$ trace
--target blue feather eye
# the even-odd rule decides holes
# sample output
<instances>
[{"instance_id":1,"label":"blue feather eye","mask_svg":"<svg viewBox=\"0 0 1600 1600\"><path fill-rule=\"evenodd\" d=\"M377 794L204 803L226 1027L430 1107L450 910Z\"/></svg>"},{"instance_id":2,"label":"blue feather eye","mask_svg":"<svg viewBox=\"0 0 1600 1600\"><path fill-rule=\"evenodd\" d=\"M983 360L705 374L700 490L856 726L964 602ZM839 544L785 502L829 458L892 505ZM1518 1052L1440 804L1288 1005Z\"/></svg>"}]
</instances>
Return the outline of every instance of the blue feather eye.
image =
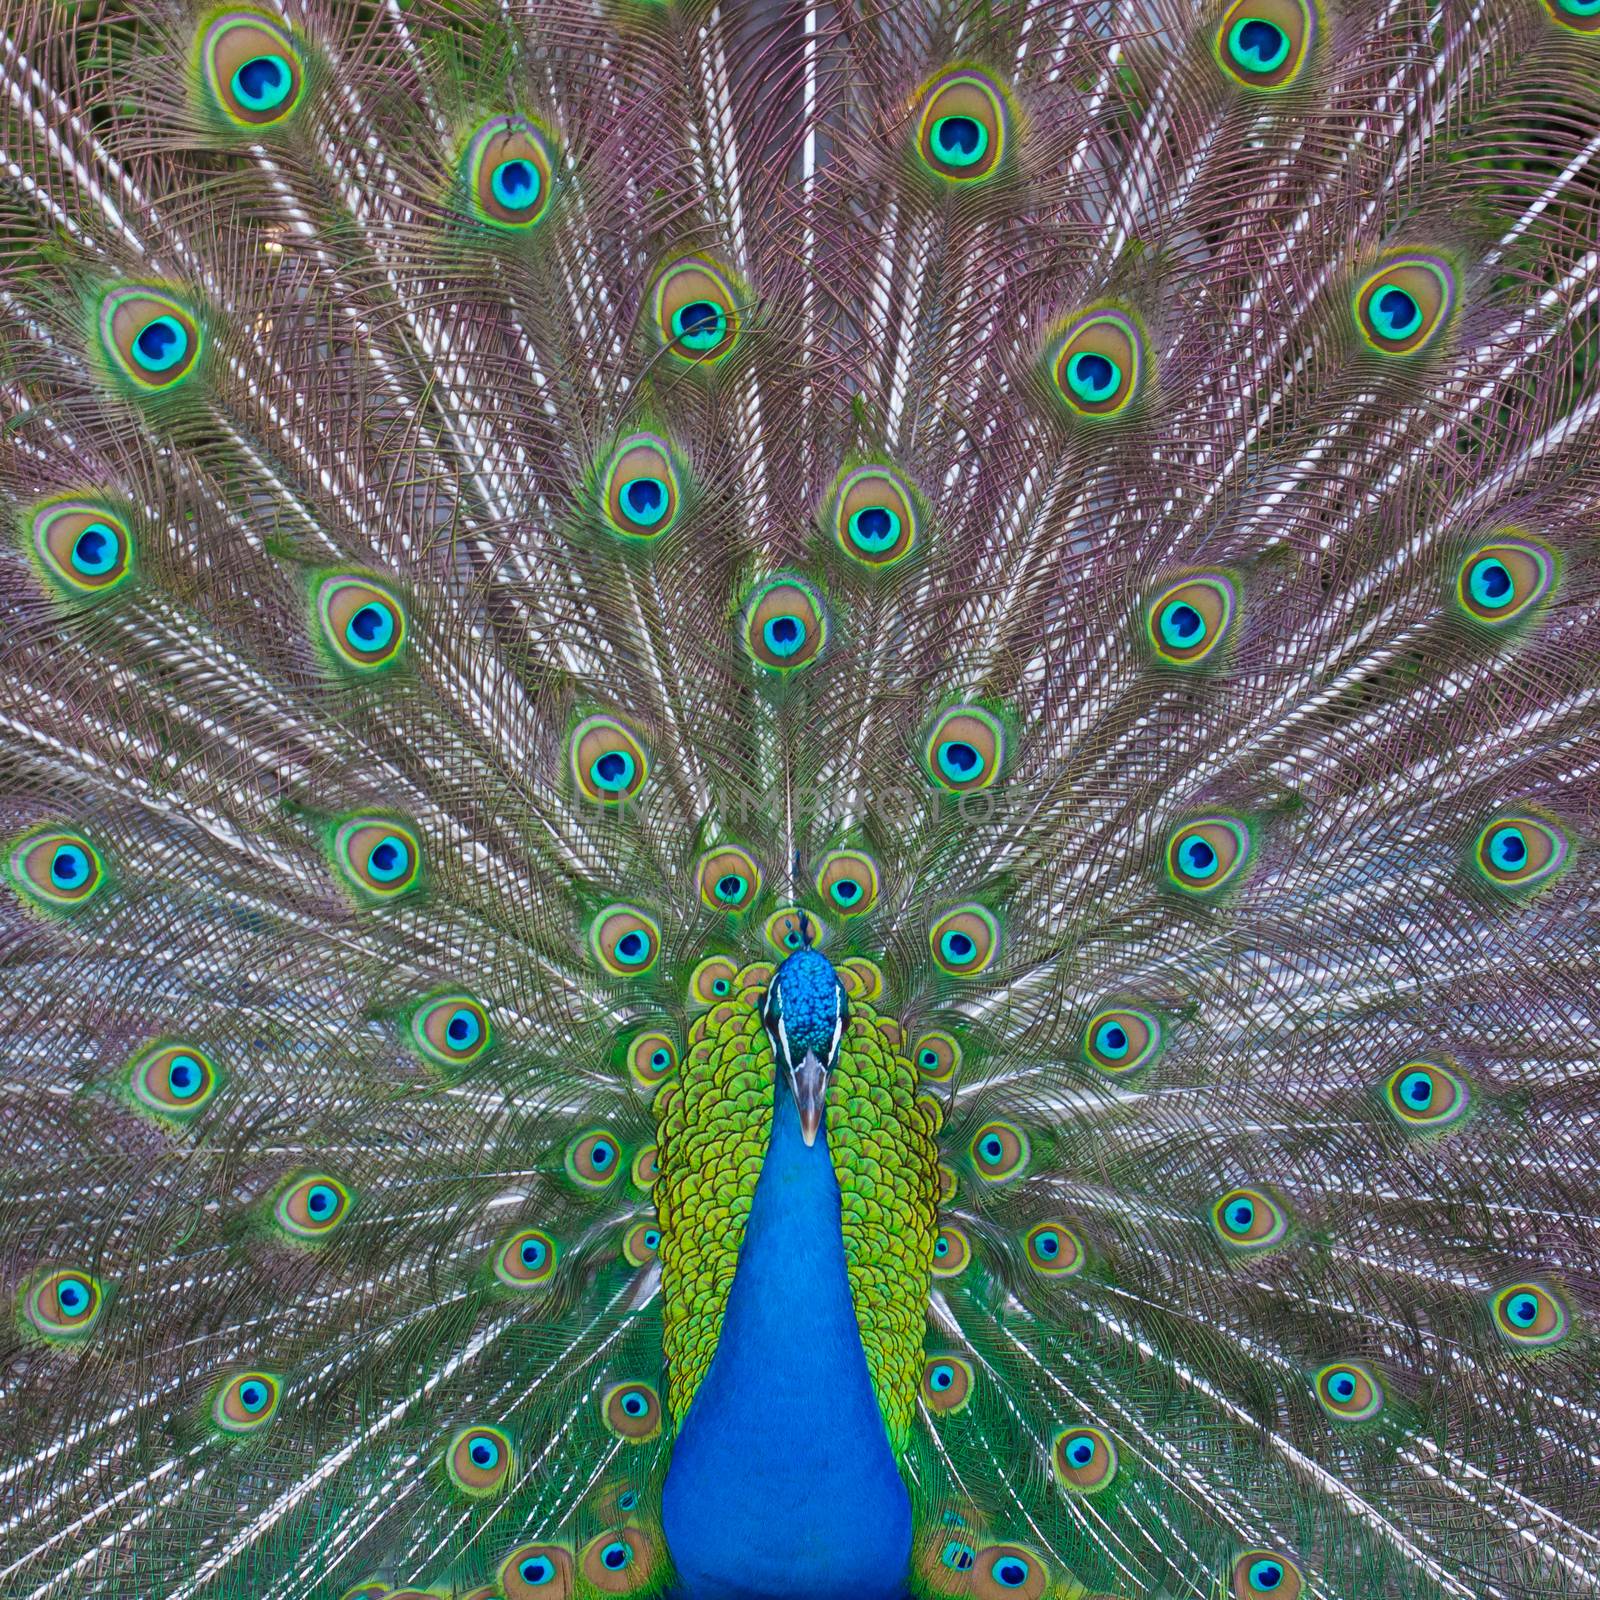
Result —
<instances>
[{"instance_id":1,"label":"blue feather eye","mask_svg":"<svg viewBox=\"0 0 1600 1600\"><path fill-rule=\"evenodd\" d=\"M702 903L712 910L739 912L748 909L761 891L761 873L753 857L739 846L726 845L702 855L695 868Z\"/></svg>"},{"instance_id":2,"label":"blue feather eye","mask_svg":"<svg viewBox=\"0 0 1600 1600\"><path fill-rule=\"evenodd\" d=\"M1119 1075L1133 1073L1151 1064L1159 1054L1162 1046L1162 1033L1159 1021L1153 1014L1130 1007L1119 1007L1100 1012L1090 1019L1085 1032L1083 1049L1086 1060L1103 1071Z\"/></svg>"},{"instance_id":3,"label":"blue feather eye","mask_svg":"<svg viewBox=\"0 0 1600 1600\"><path fill-rule=\"evenodd\" d=\"M934 1277L954 1277L964 1271L971 1259L971 1246L963 1230L947 1224L940 1227L935 1236L933 1247L931 1269Z\"/></svg>"},{"instance_id":4,"label":"blue feather eye","mask_svg":"<svg viewBox=\"0 0 1600 1600\"><path fill-rule=\"evenodd\" d=\"M509 1436L502 1429L480 1424L463 1429L450 1440L444 1452L444 1461L449 1478L462 1493L472 1498L484 1498L498 1494L505 1488L515 1466L514 1454Z\"/></svg>"},{"instance_id":5,"label":"blue feather eye","mask_svg":"<svg viewBox=\"0 0 1600 1600\"><path fill-rule=\"evenodd\" d=\"M1329 1416L1342 1421L1365 1421L1377 1415L1384 1403L1384 1392L1380 1382L1369 1368L1361 1363L1342 1361L1325 1366L1315 1375L1314 1390L1318 1402Z\"/></svg>"},{"instance_id":6,"label":"blue feather eye","mask_svg":"<svg viewBox=\"0 0 1600 1600\"><path fill-rule=\"evenodd\" d=\"M605 1188L613 1182L622 1168L622 1152L616 1140L607 1132L592 1130L581 1135L569 1145L565 1159L567 1174L582 1186L590 1188Z\"/></svg>"},{"instance_id":7,"label":"blue feather eye","mask_svg":"<svg viewBox=\"0 0 1600 1600\"><path fill-rule=\"evenodd\" d=\"M1247 825L1234 817L1216 816L1199 819L1180 828L1171 836L1166 850L1167 877L1173 885L1187 894L1208 895L1219 891L1237 877L1249 863L1253 840Z\"/></svg>"},{"instance_id":8,"label":"blue feather eye","mask_svg":"<svg viewBox=\"0 0 1600 1600\"><path fill-rule=\"evenodd\" d=\"M1253 1550L1244 1553L1235 1560L1232 1570L1231 1589L1234 1600L1258 1600L1265 1595L1278 1600L1297 1600L1303 1589L1303 1577L1298 1567L1285 1556L1273 1551Z\"/></svg>"},{"instance_id":9,"label":"blue feather eye","mask_svg":"<svg viewBox=\"0 0 1600 1600\"><path fill-rule=\"evenodd\" d=\"M843 917L857 916L871 910L877 901L879 890L879 877L876 860L862 852L841 850L829 852L820 861L816 882L818 892L826 902Z\"/></svg>"},{"instance_id":10,"label":"blue feather eye","mask_svg":"<svg viewBox=\"0 0 1600 1600\"><path fill-rule=\"evenodd\" d=\"M973 69L949 70L927 83L920 92L915 148L925 171L951 184L977 183L994 175L1006 158L1011 135L1011 116L1005 93L995 81Z\"/></svg>"},{"instance_id":11,"label":"blue feather eye","mask_svg":"<svg viewBox=\"0 0 1600 1600\"><path fill-rule=\"evenodd\" d=\"M941 1356L928 1360L924 1365L921 1381L921 1400L929 1411L938 1416L951 1415L964 1409L971 1397L975 1379L971 1364L957 1356Z\"/></svg>"},{"instance_id":12,"label":"blue feather eye","mask_svg":"<svg viewBox=\"0 0 1600 1600\"><path fill-rule=\"evenodd\" d=\"M678 361L694 365L713 365L723 360L736 346L741 332L740 302L745 299L723 268L702 256L689 256L670 263L657 278L651 294L651 311L656 334L665 352Z\"/></svg>"},{"instance_id":13,"label":"blue feather eye","mask_svg":"<svg viewBox=\"0 0 1600 1600\"><path fill-rule=\"evenodd\" d=\"M1437 255L1407 254L1394 257L1360 284L1353 301L1356 324L1366 346L1385 356L1406 356L1420 351L1444 325L1453 310L1456 294L1456 280L1450 265Z\"/></svg>"},{"instance_id":14,"label":"blue feather eye","mask_svg":"<svg viewBox=\"0 0 1600 1600\"><path fill-rule=\"evenodd\" d=\"M247 1372L229 1379L214 1394L211 1410L212 1419L218 1428L230 1434L246 1434L259 1430L272 1420L280 1399L280 1380L274 1375L263 1372Z\"/></svg>"},{"instance_id":15,"label":"blue feather eye","mask_svg":"<svg viewBox=\"0 0 1600 1600\"><path fill-rule=\"evenodd\" d=\"M105 873L101 858L86 838L79 834L48 827L28 835L12 847L7 858L7 872L14 887L41 910L67 912L75 910L91 899L104 885Z\"/></svg>"},{"instance_id":16,"label":"blue feather eye","mask_svg":"<svg viewBox=\"0 0 1600 1600\"><path fill-rule=\"evenodd\" d=\"M422 860L420 842L412 827L393 818L359 815L339 822L331 840L334 866L359 899L371 902L382 902L402 896L420 885Z\"/></svg>"},{"instance_id":17,"label":"blue feather eye","mask_svg":"<svg viewBox=\"0 0 1600 1600\"><path fill-rule=\"evenodd\" d=\"M23 1316L34 1332L53 1342L65 1342L86 1338L99 1321L106 1303L106 1292L100 1280L86 1271L71 1268L49 1270L38 1276L25 1288L22 1299Z\"/></svg>"},{"instance_id":18,"label":"blue feather eye","mask_svg":"<svg viewBox=\"0 0 1600 1600\"><path fill-rule=\"evenodd\" d=\"M1568 851L1565 835L1553 825L1535 817L1519 815L1497 819L1484 828L1477 839L1473 859L1482 876L1497 889L1512 892L1528 889L1555 876L1566 863Z\"/></svg>"},{"instance_id":19,"label":"blue feather eye","mask_svg":"<svg viewBox=\"0 0 1600 1600\"><path fill-rule=\"evenodd\" d=\"M734 996L739 974L738 964L731 958L722 954L706 958L696 965L691 974L689 994L691 1003L702 1005L715 1005Z\"/></svg>"},{"instance_id":20,"label":"blue feather eye","mask_svg":"<svg viewBox=\"0 0 1600 1600\"><path fill-rule=\"evenodd\" d=\"M1501 1290L1492 1296L1490 1304L1496 1327L1503 1338L1512 1345L1527 1349L1547 1347L1561 1342L1569 1332L1570 1318L1566 1306L1556 1294L1542 1284L1523 1281Z\"/></svg>"},{"instance_id":21,"label":"blue feather eye","mask_svg":"<svg viewBox=\"0 0 1600 1600\"><path fill-rule=\"evenodd\" d=\"M502 1561L497 1574L499 1588L506 1600L564 1600L571 1592L573 1573L572 1555L563 1547L546 1543L531 1543L517 1547Z\"/></svg>"},{"instance_id":22,"label":"blue feather eye","mask_svg":"<svg viewBox=\"0 0 1600 1600\"><path fill-rule=\"evenodd\" d=\"M648 763L644 748L634 733L614 717L598 713L579 722L569 737L570 767L581 797L595 804L605 806L622 804L638 794L647 779Z\"/></svg>"},{"instance_id":23,"label":"blue feather eye","mask_svg":"<svg viewBox=\"0 0 1600 1600\"><path fill-rule=\"evenodd\" d=\"M1475 548L1460 565L1455 588L1455 601L1468 620L1494 630L1526 617L1553 590L1557 569L1555 552L1509 528L1493 539Z\"/></svg>"},{"instance_id":24,"label":"blue feather eye","mask_svg":"<svg viewBox=\"0 0 1600 1600\"><path fill-rule=\"evenodd\" d=\"M914 1047L914 1060L920 1076L932 1082L946 1082L951 1080L959 1069L964 1054L959 1043L949 1032L931 1031L921 1036Z\"/></svg>"},{"instance_id":25,"label":"blue feather eye","mask_svg":"<svg viewBox=\"0 0 1600 1600\"><path fill-rule=\"evenodd\" d=\"M1144 335L1131 316L1122 310L1103 308L1081 314L1057 331L1051 343L1048 366L1053 388L1072 416L1088 420L1107 420L1125 413L1142 392L1146 360Z\"/></svg>"},{"instance_id":26,"label":"blue feather eye","mask_svg":"<svg viewBox=\"0 0 1600 1600\"><path fill-rule=\"evenodd\" d=\"M32 547L42 574L60 594L79 602L107 594L125 581L132 571L133 540L124 521L100 503L80 500L61 500L46 503L35 511L31 520Z\"/></svg>"},{"instance_id":27,"label":"blue feather eye","mask_svg":"<svg viewBox=\"0 0 1600 1600\"><path fill-rule=\"evenodd\" d=\"M661 1425L660 1399L652 1386L639 1382L624 1382L609 1388L601 1398L601 1416L607 1427L616 1435L631 1444L643 1443L658 1436Z\"/></svg>"},{"instance_id":28,"label":"blue feather eye","mask_svg":"<svg viewBox=\"0 0 1600 1600\"><path fill-rule=\"evenodd\" d=\"M678 465L666 440L652 433L636 433L624 439L610 456L600 484L602 512L611 531L630 541L652 541L669 531L678 521L682 499L682 487Z\"/></svg>"},{"instance_id":29,"label":"blue feather eye","mask_svg":"<svg viewBox=\"0 0 1600 1600\"><path fill-rule=\"evenodd\" d=\"M332 1234L344 1221L354 1203L353 1193L338 1180L323 1174L300 1178L285 1188L274 1203L273 1216L278 1225L295 1239L311 1242L321 1240Z\"/></svg>"},{"instance_id":30,"label":"blue feather eye","mask_svg":"<svg viewBox=\"0 0 1600 1600\"><path fill-rule=\"evenodd\" d=\"M968 903L946 912L929 931L929 942L935 962L942 971L953 976L970 977L981 973L992 963L999 947L999 927L994 915L977 903Z\"/></svg>"},{"instance_id":31,"label":"blue feather eye","mask_svg":"<svg viewBox=\"0 0 1600 1600\"><path fill-rule=\"evenodd\" d=\"M1213 52L1224 73L1239 85L1265 93L1287 88L1299 75L1308 58L1317 33L1319 18L1311 0L1234 0L1226 10L1214 36Z\"/></svg>"},{"instance_id":32,"label":"blue feather eye","mask_svg":"<svg viewBox=\"0 0 1600 1600\"><path fill-rule=\"evenodd\" d=\"M399 658L407 638L406 613L397 598L373 578L339 572L321 578L316 585L314 606L325 652L332 665L365 673L393 665Z\"/></svg>"},{"instance_id":33,"label":"blue feather eye","mask_svg":"<svg viewBox=\"0 0 1600 1600\"><path fill-rule=\"evenodd\" d=\"M1083 1425L1057 1432L1052 1446L1051 1465L1058 1483L1071 1494L1095 1494L1107 1488L1116 1476L1119 1464L1118 1452L1111 1438L1099 1428Z\"/></svg>"},{"instance_id":34,"label":"blue feather eye","mask_svg":"<svg viewBox=\"0 0 1600 1600\"><path fill-rule=\"evenodd\" d=\"M557 1265L558 1249L554 1239L546 1232L531 1228L518 1231L496 1249L492 1264L495 1278L507 1287L520 1290L535 1288L550 1281Z\"/></svg>"},{"instance_id":35,"label":"blue feather eye","mask_svg":"<svg viewBox=\"0 0 1600 1600\"><path fill-rule=\"evenodd\" d=\"M626 1056L629 1071L635 1083L643 1090L652 1093L677 1070L678 1062L678 1051L674 1041L666 1034L653 1029L635 1036L627 1045Z\"/></svg>"},{"instance_id":36,"label":"blue feather eye","mask_svg":"<svg viewBox=\"0 0 1600 1600\"><path fill-rule=\"evenodd\" d=\"M1591 34L1600 33L1600 0L1545 0L1546 9L1558 24L1581 34Z\"/></svg>"},{"instance_id":37,"label":"blue feather eye","mask_svg":"<svg viewBox=\"0 0 1600 1600\"><path fill-rule=\"evenodd\" d=\"M607 1594L629 1593L647 1586L651 1577L652 1550L643 1533L633 1527L620 1527L598 1534L585 1545L579 1557L579 1569L592 1590Z\"/></svg>"},{"instance_id":38,"label":"blue feather eye","mask_svg":"<svg viewBox=\"0 0 1600 1600\"><path fill-rule=\"evenodd\" d=\"M1032 1226L1024 1236L1024 1247L1029 1265L1038 1274L1049 1277L1071 1276L1082 1270L1086 1257L1082 1242L1072 1229L1057 1221L1043 1221Z\"/></svg>"},{"instance_id":39,"label":"blue feather eye","mask_svg":"<svg viewBox=\"0 0 1600 1600\"><path fill-rule=\"evenodd\" d=\"M1288 1218L1282 1208L1267 1195L1257 1189L1237 1188L1227 1192L1211 1206L1212 1226L1221 1242L1230 1249L1243 1252L1261 1251L1280 1243L1288 1233Z\"/></svg>"},{"instance_id":40,"label":"blue feather eye","mask_svg":"<svg viewBox=\"0 0 1600 1600\"><path fill-rule=\"evenodd\" d=\"M214 18L201 39L199 53L205 86L213 103L232 124L257 131L285 121L299 105L305 85L303 60L287 32L274 20L253 11L231 11Z\"/></svg>"},{"instance_id":41,"label":"blue feather eye","mask_svg":"<svg viewBox=\"0 0 1600 1600\"><path fill-rule=\"evenodd\" d=\"M979 1549L971 1565L971 1583L968 1592L985 1600L1012 1600L1041 1600L1050 1583L1049 1571L1041 1556L1023 1546L1011 1544L992 1544Z\"/></svg>"},{"instance_id":42,"label":"blue feather eye","mask_svg":"<svg viewBox=\"0 0 1600 1600\"><path fill-rule=\"evenodd\" d=\"M660 927L639 908L616 903L601 910L591 924L589 939L591 952L604 969L618 977L636 977L645 974L653 967L660 952Z\"/></svg>"},{"instance_id":43,"label":"blue feather eye","mask_svg":"<svg viewBox=\"0 0 1600 1600\"><path fill-rule=\"evenodd\" d=\"M999 720L978 706L956 704L940 713L924 742L923 757L926 769L935 784L953 793L964 794L987 788L997 780L1005 760L1005 732Z\"/></svg>"},{"instance_id":44,"label":"blue feather eye","mask_svg":"<svg viewBox=\"0 0 1600 1600\"><path fill-rule=\"evenodd\" d=\"M811 587L798 578L784 575L758 587L746 602L741 629L745 648L757 665L785 674L813 662L825 642L826 624L821 602Z\"/></svg>"},{"instance_id":45,"label":"blue feather eye","mask_svg":"<svg viewBox=\"0 0 1600 1600\"><path fill-rule=\"evenodd\" d=\"M656 1258L661 1242L661 1234L658 1227L650 1223L643 1223L633 1226L624 1237L623 1250L624 1260L636 1267L643 1267Z\"/></svg>"},{"instance_id":46,"label":"blue feather eye","mask_svg":"<svg viewBox=\"0 0 1600 1600\"><path fill-rule=\"evenodd\" d=\"M408 1035L410 1044L424 1060L445 1068L461 1068L481 1058L493 1043L493 1032L488 1014L482 1003L462 992L448 992L425 1000L411 1015Z\"/></svg>"},{"instance_id":47,"label":"blue feather eye","mask_svg":"<svg viewBox=\"0 0 1600 1600\"><path fill-rule=\"evenodd\" d=\"M166 291L144 286L132 286L109 291L101 300L98 321L102 346L115 371L128 380L136 391L149 394L171 390L191 374L202 348L201 328L190 311Z\"/></svg>"},{"instance_id":48,"label":"blue feather eye","mask_svg":"<svg viewBox=\"0 0 1600 1600\"><path fill-rule=\"evenodd\" d=\"M913 551L919 541L921 526L916 501L907 481L887 466L863 466L845 474L835 486L832 517L835 541L844 554L867 568L880 571L897 564Z\"/></svg>"},{"instance_id":49,"label":"blue feather eye","mask_svg":"<svg viewBox=\"0 0 1600 1600\"><path fill-rule=\"evenodd\" d=\"M1159 661L1174 667L1194 667L1210 659L1225 641L1233 622L1238 597L1233 583L1220 573L1188 577L1164 589L1149 605L1146 612L1147 637Z\"/></svg>"},{"instance_id":50,"label":"blue feather eye","mask_svg":"<svg viewBox=\"0 0 1600 1600\"><path fill-rule=\"evenodd\" d=\"M1023 1172L1029 1159L1030 1147L1027 1135L1013 1124L1002 1121L991 1121L980 1128L971 1141L970 1152L977 1176L988 1182L1002 1182L1015 1178Z\"/></svg>"},{"instance_id":51,"label":"blue feather eye","mask_svg":"<svg viewBox=\"0 0 1600 1600\"><path fill-rule=\"evenodd\" d=\"M490 119L470 137L458 169L470 212L477 221L501 233L519 233L533 228L547 216L554 192L555 144L547 130L521 115L503 115Z\"/></svg>"},{"instance_id":52,"label":"blue feather eye","mask_svg":"<svg viewBox=\"0 0 1600 1600\"><path fill-rule=\"evenodd\" d=\"M194 1045L185 1043L166 1043L149 1047L134 1059L130 1069L130 1078L133 1095L140 1106L166 1119L181 1121L196 1114L213 1098L218 1082L218 1073L210 1057Z\"/></svg>"},{"instance_id":53,"label":"blue feather eye","mask_svg":"<svg viewBox=\"0 0 1600 1600\"><path fill-rule=\"evenodd\" d=\"M1403 1126L1419 1131L1440 1130L1460 1121L1470 1107L1470 1091L1462 1078L1445 1066L1428 1061L1412 1061L1403 1065L1390 1075L1384 1086L1384 1098L1388 1109Z\"/></svg>"}]
</instances>

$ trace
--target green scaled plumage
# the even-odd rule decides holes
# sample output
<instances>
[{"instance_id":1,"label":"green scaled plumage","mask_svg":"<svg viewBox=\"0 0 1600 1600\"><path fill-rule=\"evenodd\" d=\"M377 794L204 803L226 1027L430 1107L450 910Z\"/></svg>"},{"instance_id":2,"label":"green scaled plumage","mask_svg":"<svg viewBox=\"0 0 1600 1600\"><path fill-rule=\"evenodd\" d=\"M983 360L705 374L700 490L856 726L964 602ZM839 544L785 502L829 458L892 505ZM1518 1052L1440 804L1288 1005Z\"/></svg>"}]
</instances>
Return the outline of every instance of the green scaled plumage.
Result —
<instances>
[{"instance_id":1,"label":"green scaled plumage","mask_svg":"<svg viewBox=\"0 0 1600 1600\"><path fill-rule=\"evenodd\" d=\"M1573 1600L1600 1589L1600 1423L1592 1393L1600 1299L1600 1097L1595 1057L1600 573L1600 12L1593 1L1153 0L898 8L638 0L257 0L250 4L13 0L0 20L0 603L0 942L5 970L0 1176L0 1595L29 1600L520 1600L674 1592L663 1490L688 1409L708 1382L786 1085L763 1007L781 961L812 943L847 997L824 1122L849 1316L911 1517L907 1596Z\"/></svg>"}]
</instances>

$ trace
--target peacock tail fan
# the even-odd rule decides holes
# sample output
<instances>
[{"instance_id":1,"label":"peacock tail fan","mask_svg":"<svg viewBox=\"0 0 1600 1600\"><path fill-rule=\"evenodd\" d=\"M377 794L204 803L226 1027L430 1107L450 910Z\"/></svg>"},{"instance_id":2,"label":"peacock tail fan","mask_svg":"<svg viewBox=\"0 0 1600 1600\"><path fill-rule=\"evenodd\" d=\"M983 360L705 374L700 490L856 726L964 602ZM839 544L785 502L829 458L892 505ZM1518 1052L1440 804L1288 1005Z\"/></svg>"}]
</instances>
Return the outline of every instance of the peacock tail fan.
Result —
<instances>
[{"instance_id":1,"label":"peacock tail fan","mask_svg":"<svg viewBox=\"0 0 1600 1600\"><path fill-rule=\"evenodd\" d=\"M1502 1600L1600 1591L1600 1073L1593 1044L1600 921L1600 11L1595 0L1151 0L875 7L704 0L11 1L0 16L0 609L0 1300L0 1593L18 1600L560 1600L601 1595Z\"/></svg>"}]
</instances>

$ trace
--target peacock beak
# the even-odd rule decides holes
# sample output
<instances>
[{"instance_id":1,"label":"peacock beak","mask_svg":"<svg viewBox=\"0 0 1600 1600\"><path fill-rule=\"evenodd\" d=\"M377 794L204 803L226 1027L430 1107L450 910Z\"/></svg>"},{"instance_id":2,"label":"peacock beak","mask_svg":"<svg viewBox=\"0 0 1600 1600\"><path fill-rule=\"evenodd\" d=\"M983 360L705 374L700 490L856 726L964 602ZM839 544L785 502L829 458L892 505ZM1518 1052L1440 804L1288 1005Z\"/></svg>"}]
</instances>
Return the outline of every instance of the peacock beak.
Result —
<instances>
[{"instance_id":1,"label":"peacock beak","mask_svg":"<svg viewBox=\"0 0 1600 1600\"><path fill-rule=\"evenodd\" d=\"M800 1117L802 1136L807 1147L813 1146L823 1118L829 1075L825 1067L814 1051L808 1051L799 1066L791 1066L791 1085Z\"/></svg>"}]
</instances>

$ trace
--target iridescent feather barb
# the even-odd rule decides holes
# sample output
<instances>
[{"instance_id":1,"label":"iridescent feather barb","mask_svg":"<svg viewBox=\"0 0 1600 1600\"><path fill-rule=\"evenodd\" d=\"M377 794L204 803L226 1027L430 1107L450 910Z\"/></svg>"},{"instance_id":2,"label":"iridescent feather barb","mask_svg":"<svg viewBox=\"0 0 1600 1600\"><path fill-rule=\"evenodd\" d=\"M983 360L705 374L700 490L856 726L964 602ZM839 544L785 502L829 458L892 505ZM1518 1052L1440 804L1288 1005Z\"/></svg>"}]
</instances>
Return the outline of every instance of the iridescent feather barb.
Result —
<instances>
[{"instance_id":1,"label":"iridescent feather barb","mask_svg":"<svg viewBox=\"0 0 1600 1600\"><path fill-rule=\"evenodd\" d=\"M0 1186L0 1593L32 1600L544 1600L628 1593L1511 1600L1600 1589L1595 991L1600 581L1600 16L1591 0L1380 0L873 9L604 0L208 5L13 2L0 19L0 494L0 960L4 960Z\"/></svg>"}]
</instances>

